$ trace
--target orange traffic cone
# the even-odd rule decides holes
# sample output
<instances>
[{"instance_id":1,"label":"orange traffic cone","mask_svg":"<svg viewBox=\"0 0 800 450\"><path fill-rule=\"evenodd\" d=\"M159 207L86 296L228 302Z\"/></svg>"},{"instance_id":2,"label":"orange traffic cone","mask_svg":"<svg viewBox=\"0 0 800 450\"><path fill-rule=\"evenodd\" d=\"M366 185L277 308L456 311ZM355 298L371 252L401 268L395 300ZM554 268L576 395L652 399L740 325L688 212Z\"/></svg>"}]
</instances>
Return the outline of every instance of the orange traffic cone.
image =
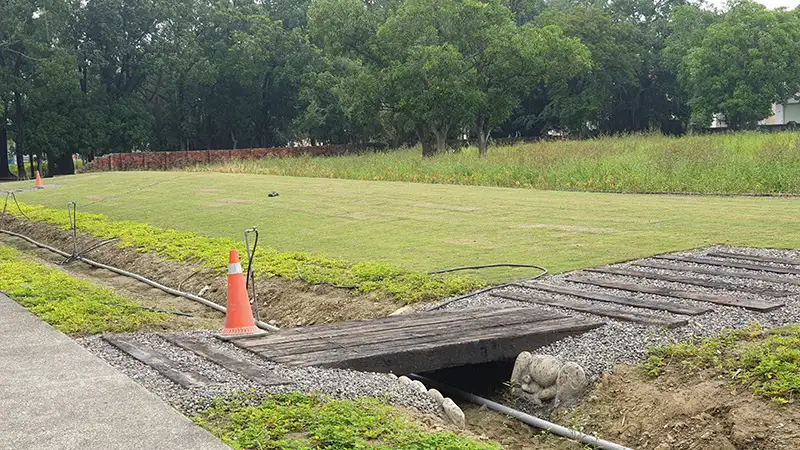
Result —
<instances>
[{"instance_id":1,"label":"orange traffic cone","mask_svg":"<svg viewBox=\"0 0 800 450\"><path fill-rule=\"evenodd\" d=\"M251 308L246 287L245 279L243 275L237 250L230 250L229 263L227 308L225 324L225 328L219 337L228 338L266 334L265 332L256 327Z\"/></svg>"},{"instance_id":2,"label":"orange traffic cone","mask_svg":"<svg viewBox=\"0 0 800 450\"><path fill-rule=\"evenodd\" d=\"M37 169L36 173L35 182L35 187L39 189L43 189L44 187L42 183L42 180L39 172Z\"/></svg>"}]
</instances>

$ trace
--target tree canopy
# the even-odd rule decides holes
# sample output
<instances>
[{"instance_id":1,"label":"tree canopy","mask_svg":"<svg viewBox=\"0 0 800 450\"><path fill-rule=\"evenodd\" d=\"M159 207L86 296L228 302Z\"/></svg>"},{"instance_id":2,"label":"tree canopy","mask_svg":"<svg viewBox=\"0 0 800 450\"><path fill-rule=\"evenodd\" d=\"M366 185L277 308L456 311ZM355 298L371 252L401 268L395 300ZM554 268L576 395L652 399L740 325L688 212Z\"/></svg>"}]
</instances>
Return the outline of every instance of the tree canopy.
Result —
<instances>
[{"instance_id":1,"label":"tree canopy","mask_svg":"<svg viewBox=\"0 0 800 450\"><path fill-rule=\"evenodd\" d=\"M683 0L346 0L204 2L195 0L8 0L0 3L0 178L10 177L9 162L47 161L50 173L71 173L73 153L91 159L104 153L281 146L291 143L350 143L360 146L422 145L425 156L446 150L454 140L469 139L485 154L491 137L540 136L551 131L574 135L660 130L673 133L707 126L714 117L722 117L731 128L748 128L771 114L771 105L800 93L800 11L770 10L749 0L734 0L721 11Z\"/></svg>"}]
</instances>

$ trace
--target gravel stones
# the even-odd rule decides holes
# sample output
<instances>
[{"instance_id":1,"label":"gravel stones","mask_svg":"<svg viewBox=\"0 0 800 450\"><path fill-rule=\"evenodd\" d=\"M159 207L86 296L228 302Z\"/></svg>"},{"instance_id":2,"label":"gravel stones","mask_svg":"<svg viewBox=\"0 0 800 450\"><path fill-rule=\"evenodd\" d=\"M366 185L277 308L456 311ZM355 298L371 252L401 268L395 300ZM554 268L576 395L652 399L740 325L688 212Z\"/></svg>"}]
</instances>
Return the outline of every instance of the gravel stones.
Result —
<instances>
[{"instance_id":1,"label":"gravel stones","mask_svg":"<svg viewBox=\"0 0 800 450\"><path fill-rule=\"evenodd\" d=\"M235 357L262 367L273 372L278 377L289 380L289 384L265 386L244 377L191 352L170 343L155 333L133 333L126 336L143 347L157 350L178 364L180 368L194 370L209 379L212 383L200 388L184 388L166 379L153 369L124 353L98 336L77 339L82 345L187 415L192 415L205 409L214 397L224 397L243 392L278 394L293 391L326 395L336 399L353 399L361 397L374 397L386 399L388 403L414 408L426 414L442 416L440 404L427 395L427 391L409 383L405 385L389 374L370 373L336 369L325 369L310 367L289 367L269 361L229 343L220 341L210 332L197 331L183 333Z\"/></svg>"},{"instance_id":2,"label":"gravel stones","mask_svg":"<svg viewBox=\"0 0 800 450\"><path fill-rule=\"evenodd\" d=\"M614 265L647 272L685 276L699 279L723 281L744 286L787 291L793 294L778 298L748 293L708 288L686 284L597 273L591 273L592 277L601 277L644 285L677 288L688 291L719 294L735 298L745 298L784 302L785 306L769 312L756 312L741 308L670 297L608 289L585 284L569 283L562 274L548 278L547 283L590 291L642 299L667 300L676 304L709 306L713 311L702 315L688 316L615 304L614 307L644 314L686 319L687 325L668 330L605 318L606 325L579 335L567 337L542 348L529 350L554 356L563 361L572 361L583 367L588 377L592 380L618 363L634 364L643 361L649 347L691 341L697 338L715 335L726 329L741 329L758 322L768 327L800 322L800 285L765 281L736 277L740 273L757 274L765 272L697 264L671 260L649 259L648 261L672 266L675 270L655 269L629 263ZM489 292L447 304L443 309L456 309L495 305L499 307L528 307L596 320L598 316L560 308L538 305L495 297ZM788 266L780 264L711 257L706 253L718 251L783 258L800 261L800 251L720 246L675 253L675 255L700 257L722 261L738 261L778 267ZM715 276L679 270L688 267L700 267L720 272L725 276ZM523 293L525 288L508 286L497 291ZM770 274L774 277L797 281L800 276ZM600 305L604 302L584 301ZM555 297L559 294L545 294Z\"/></svg>"}]
</instances>

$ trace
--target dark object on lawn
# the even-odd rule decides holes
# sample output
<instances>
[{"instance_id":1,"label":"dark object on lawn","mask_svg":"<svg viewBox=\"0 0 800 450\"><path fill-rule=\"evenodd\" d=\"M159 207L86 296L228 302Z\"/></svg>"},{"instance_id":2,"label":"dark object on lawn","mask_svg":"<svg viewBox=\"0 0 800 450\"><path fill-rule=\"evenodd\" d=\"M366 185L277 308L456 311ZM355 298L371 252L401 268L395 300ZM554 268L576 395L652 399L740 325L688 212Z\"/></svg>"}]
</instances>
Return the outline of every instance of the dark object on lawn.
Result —
<instances>
[{"instance_id":1,"label":"dark object on lawn","mask_svg":"<svg viewBox=\"0 0 800 450\"><path fill-rule=\"evenodd\" d=\"M268 197L276 197L280 195L276 192L272 192L268 194Z\"/></svg>"}]
</instances>

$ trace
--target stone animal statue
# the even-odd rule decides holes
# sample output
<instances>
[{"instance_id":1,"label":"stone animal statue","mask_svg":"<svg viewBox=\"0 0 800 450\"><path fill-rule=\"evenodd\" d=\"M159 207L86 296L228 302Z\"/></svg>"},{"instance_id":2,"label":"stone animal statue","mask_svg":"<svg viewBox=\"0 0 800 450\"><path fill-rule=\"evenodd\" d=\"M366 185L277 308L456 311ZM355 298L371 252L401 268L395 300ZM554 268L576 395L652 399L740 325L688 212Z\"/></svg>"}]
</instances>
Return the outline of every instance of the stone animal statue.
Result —
<instances>
[{"instance_id":1,"label":"stone animal statue","mask_svg":"<svg viewBox=\"0 0 800 450\"><path fill-rule=\"evenodd\" d=\"M589 384L584 370L577 364L572 362L564 363L550 355L533 355L528 352L522 352L516 359L510 382L518 393L531 400L535 405L540 406L547 402L553 400L553 406L567 406L576 402L581 396Z\"/></svg>"}]
</instances>

